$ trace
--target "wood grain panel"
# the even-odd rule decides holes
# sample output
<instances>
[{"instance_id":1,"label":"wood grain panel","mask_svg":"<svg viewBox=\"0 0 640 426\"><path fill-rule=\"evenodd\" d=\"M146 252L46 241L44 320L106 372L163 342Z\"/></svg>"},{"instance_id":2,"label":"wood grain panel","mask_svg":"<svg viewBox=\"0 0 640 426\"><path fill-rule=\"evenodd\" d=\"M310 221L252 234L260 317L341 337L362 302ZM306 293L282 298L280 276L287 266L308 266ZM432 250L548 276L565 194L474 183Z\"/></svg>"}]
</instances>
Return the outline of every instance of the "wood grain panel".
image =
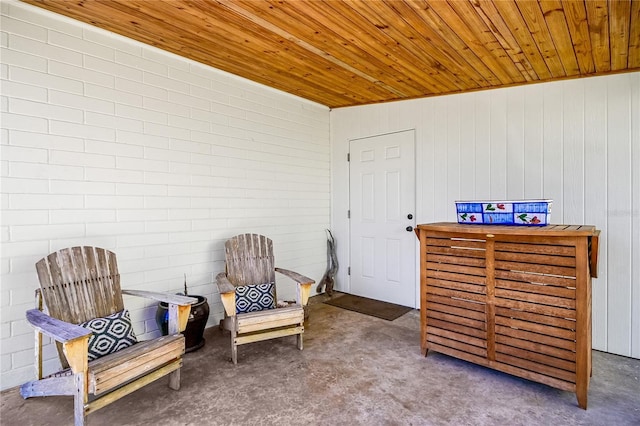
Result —
<instances>
[{"instance_id":1,"label":"wood grain panel","mask_svg":"<svg viewBox=\"0 0 640 426\"><path fill-rule=\"evenodd\" d=\"M576 319L575 310L550 306L539 304L501 298L501 299L496 300L496 307L501 307L524 311L538 314L570 319Z\"/></svg>"},{"instance_id":2,"label":"wood grain panel","mask_svg":"<svg viewBox=\"0 0 640 426\"><path fill-rule=\"evenodd\" d=\"M475 294L486 294L486 287L482 285L477 285L465 283L466 282L449 281L441 279L437 279L427 278L428 292L435 292L439 289L452 289L458 292L453 294L453 297L466 298L471 298Z\"/></svg>"},{"instance_id":3,"label":"wood grain panel","mask_svg":"<svg viewBox=\"0 0 640 426\"><path fill-rule=\"evenodd\" d=\"M575 279L538 273L514 271L497 270L495 276L496 278L501 279L536 284L541 284L545 285L569 288L575 288Z\"/></svg>"},{"instance_id":4,"label":"wood grain panel","mask_svg":"<svg viewBox=\"0 0 640 426\"><path fill-rule=\"evenodd\" d=\"M609 32L611 55L611 70L617 70L627 69L627 65L629 50L630 20L631 4L631 0L618 0L609 2L610 11L609 28Z\"/></svg>"},{"instance_id":5,"label":"wood grain panel","mask_svg":"<svg viewBox=\"0 0 640 426\"><path fill-rule=\"evenodd\" d=\"M491 366L500 371L521 377L530 380L545 384L561 390L572 392L576 392L576 384L573 382L569 382L546 375L515 366L504 363L496 363Z\"/></svg>"},{"instance_id":6,"label":"wood grain panel","mask_svg":"<svg viewBox=\"0 0 640 426\"><path fill-rule=\"evenodd\" d=\"M437 53L437 49L431 49L421 33L411 26L406 24L404 17L396 12L390 5L383 2L368 2L352 3L348 5L355 10L361 16L386 35L382 48L387 52L404 51L412 55L406 59L415 63L423 64L427 68L416 67L416 77L419 81L427 73L437 82L450 90L461 90L465 87L479 87L474 81L459 73L450 62L447 73L440 72L443 67L442 60L447 61L446 57L442 55L436 60L432 52ZM388 23L390 15L398 18L396 23ZM397 46L403 46L407 49L398 49Z\"/></svg>"},{"instance_id":7,"label":"wood grain panel","mask_svg":"<svg viewBox=\"0 0 640 426\"><path fill-rule=\"evenodd\" d=\"M456 273L452 273L439 270L430 270L430 276L433 281L431 284L436 285L442 284L442 281L449 281L463 283L467 285L459 288L474 292L478 291L482 291L482 287L486 284L485 276L469 275Z\"/></svg>"},{"instance_id":8,"label":"wood grain panel","mask_svg":"<svg viewBox=\"0 0 640 426\"><path fill-rule=\"evenodd\" d=\"M558 54L560 60L564 68L565 74L569 76L577 75L580 71L578 64L576 51L575 52L568 26L567 19L561 0L542 0L539 3L551 37Z\"/></svg>"},{"instance_id":9,"label":"wood grain panel","mask_svg":"<svg viewBox=\"0 0 640 426\"><path fill-rule=\"evenodd\" d=\"M560 276L569 277L575 277L575 268L548 265L532 264L518 262L502 261L496 261L496 269L511 271L518 271Z\"/></svg>"},{"instance_id":10,"label":"wood grain panel","mask_svg":"<svg viewBox=\"0 0 640 426\"><path fill-rule=\"evenodd\" d=\"M533 361L509 355L498 353L496 356L496 361L509 365L511 365L525 369L547 377L551 377L575 384L575 373L556 368L543 363Z\"/></svg>"},{"instance_id":11,"label":"wood grain panel","mask_svg":"<svg viewBox=\"0 0 640 426\"><path fill-rule=\"evenodd\" d=\"M496 310L496 315L508 318L515 318L525 320L531 322L542 324L550 325L571 330L575 330L576 326L575 320L568 319L551 316L543 315L535 313L512 309L497 307Z\"/></svg>"},{"instance_id":12,"label":"wood grain panel","mask_svg":"<svg viewBox=\"0 0 640 426\"><path fill-rule=\"evenodd\" d=\"M534 342L538 342L544 345L550 346L570 351L576 351L576 345L574 341L540 334L497 325L496 328L496 336L503 335L522 340L526 340Z\"/></svg>"},{"instance_id":13,"label":"wood grain panel","mask_svg":"<svg viewBox=\"0 0 640 426\"><path fill-rule=\"evenodd\" d=\"M487 344L482 341L486 342L486 332L483 330L471 327L462 326L457 324L443 321L437 319L433 319L428 321L427 331L428 335L433 334L461 342L473 342L477 346L482 347Z\"/></svg>"},{"instance_id":14,"label":"wood grain panel","mask_svg":"<svg viewBox=\"0 0 640 426\"><path fill-rule=\"evenodd\" d=\"M496 316L495 320L497 325L500 325L533 332L540 334L552 336L570 340L575 340L575 331L560 328L549 325L515 319L511 317Z\"/></svg>"},{"instance_id":15,"label":"wood grain panel","mask_svg":"<svg viewBox=\"0 0 640 426\"><path fill-rule=\"evenodd\" d=\"M484 251L480 250L476 250L460 248L450 247L437 247L430 248L430 252L435 254L439 254L452 256L463 257L469 257L484 258Z\"/></svg>"},{"instance_id":16,"label":"wood grain panel","mask_svg":"<svg viewBox=\"0 0 640 426\"><path fill-rule=\"evenodd\" d=\"M498 288L496 291L496 297L503 299L519 300L529 302L536 304L546 305L570 309L575 309L576 304L575 299L569 299L561 297L545 296L547 295L508 290Z\"/></svg>"},{"instance_id":17,"label":"wood grain panel","mask_svg":"<svg viewBox=\"0 0 640 426\"><path fill-rule=\"evenodd\" d=\"M528 359L540 365L552 366L555 369L565 370L565 372L575 373L575 362L569 361L539 353L527 351L517 348L501 344L497 345L499 353L506 354L512 357L515 357L523 359ZM573 381L573 378L568 378L568 381Z\"/></svg>"},{"instance_id":18,"label":"wood grain panel","mask_svg":"<svg viewBox=\"0 0 640 426\"><path fill-rule=\"evenodd\" d=\"M516 348L520 348L533 353L539 354L543 354L575 363L576 357L575 351L571 350L568 350L545 344L541 342L523 339L519 339L514 337L502 334L496 335L497 346L504 345Z\"/></svg>"},{"instance_id":19,"label":"wood grain panel","mask_svg":"<svg viewBox=\"0 0 640 426\"><path fill-rule=\"evenodd\" d=\"M495 256L496 260L502 260L512 262L537 264L541 264L557 266L575 267L575 258L562 256L554 256L550 254L543 255L533 254L529 252L523 252L527 249L522 245L522 252L506 252L496 251Z\"/></svg>"},{"instance_id":20,"label":"wood grain panel","mask_svg":"<svg viewBox=\"0 0 640 426\"><path fill-rule=\"evenodd\" d=\"M23 0L23 1L240 76L311 100L333 108L470 91L617 71L628 71L640 68L637 3L626 0L543 1L485 0L383 0L377 1L359 0L320 2L313 0L286 1L264 0L215 1L197 0L150 1L138 0Z\"/></svg>"},{"instance_id":21,"label":"wood grain panel","mask_svg":"<svg viewBox=\"0 0 640 426\"><path fill-rule=\"evenodd\" d=\"M484 276L484 268L465 266L467 265L460 265L445 263L427 262L427 269L437 271L443 271L461 274L480 276Z\"/></svg>"},{"instance_id":22,"label":"wood grain panel","mask_svg":"<svg viewBox=\"0 0 640 426\"><path fill-rule=\"evenodd\" d=\"M434 342L428 343L428 348L444 354L448 355L474 363L480 365L488 365L489 363L485 356L479 356L464 350L459 350L455 348L438 344Z\"/></svg>"},{"instance_id":23,"label":"wood grain panel","mask_svg":"<svg viewBox=\"0 0 640 426\"><path fill-rule=\"evenodd\" d=\"M629 41L629 48L628 67L631 69L640 67L640 2L636 1L632 1L631 6L631 13Z\"/></svg>"},{"instance_id":24,"label":"wood grain panel","mask_svg":"<svg viewBox=\"0 0 640 426\"><path fill-rule=\"evenodd\" d=\"M499 85L499 81L495 74L474 52L467 48L467 44L465 42L455 30L451 28L448 21L442 17L431 7L430 2L422 0L413 0L406 2L423 21L426 27L430 28L450 44L452 50L456 51L463 57L470 67L478 71L490 86Z\"/></svg>"},{"instance_id":25,"label":"wood grain panel","mask_svg":"<svg viewBox=\"0 0 640 426\"><path fill-rule=\"evenodd\" d=\"M562 256L571 257L575 256L575 247L571 246L562 246L555 244L549 245L522 243L512 243L500 241L496 241L495 246L495 250L498 252L512 252L519 253L523 252L537 254Z\"/></svg>"},{"instance_id":26,"label":"wood grain panel","mask_svg":"<svg viewBox=\"0 0 640 426\"><path fill-rule=\"evenodd\" d=\"M513 35L509 26L502 18L492 1L482 0L471 4L476 8L477 15L482 19L506 52L512 59L515 65L527 81L537 80L538 76L526 56L515 37Z\"/></svg>"},{"instance_id":27,"label":"wood grain panel","mask_svg":"<svg viewBox=\"0 0 640 426\"><path fill-rule=\"evenodd\" d=\"M448 337L442 337L435 334L429 335L429 344L433 344L445 346L459 351L482 357L486 357L487 352L486 348L473 345L469 338L465 336L465 342L461 341L454 340ZM486 345L485 341L478 339L474 339L473 342L483 344L483 346L487 346Z\"/></svg>"},{"instance_id":28,"label":"wood grain panel","mask_svg":"<svg viewBox=\"0 0 640 426\"><path fill-rule=\"evenodd\" d=\"M584 3L570 0L564 0L561 2L566 18L567 25L570 33L572 42L581 73L593 73L595 70L595 66L591 51L591 41L589 36L589 32L586 9Z\"/></svg>"},{"instance_id":29,"label":"wood grain panel","mask_svg":"<svg viewBox=\"0 0 640 426\"><path fill-rule=\"evenodd\" d=\"M249 19L259 22L258 18L267 21L276 28L286 28L290 20L292 19L316 31L296 34L299 39L307 45L309 50L316 50L315 46L322 44L327 46L327 50L317 52L330 60L349 68L356 74L374 83L378 82L382 87L403 97L428 92L426 88L413 81L405 79L399 71L389 67L385 68L385 64L374 52L350 42L344 35L343 28L332 24L331 17L319 14L316 9L311 8L301 11L293 4L289 2L267 2L243 1L233 8Z\"/></svg>"},{"instance_id":30,"label":"wood grain panel","mask_svg":"<svg viewBox=\"0 0 640 426\"><path fill-rule=\"evenodd\" d=\"M436 263L440 265L446 264L455 265L460 265L476 267L480 267L484 268L484 258L477 258L461 257L451 256L432 254L430 252L429 259L430 263Z\"/></svg>"},{"instance_id":31,"label":"wood grain panel","mask_svg":"<svg viewBox=\"0 0 640 426\"><path fill-rule=\"evenodd\" d=\"M590 36L591 40L592 54L595 64L597 72L606 72L611 70L611 61L609 47L609 13L607 0L591 0L585 2Z\"/></svg>"},{"instance_id":32,"label":"wood grain panel","mask_svg":"<svg viewBox=\"0 0 640 426\"><path fill-rule=\"evenodd\" d=\"M497 288L520 291L526 293L534 293L544 295L562 297L570 299L575 299L575 288L567 288L536 284L525 283L514 281L496 280L495 284Z\"/></svg>"},{"instance_id":33,"label":"wood grain panel","mask_svg":"<svg viewBox=\"0 0 640 426\"><path fill-rule=\"evenodd\" d=\"M515 82L521 82L525 80L508 56L495 37L487 28L485 24L468 2L446 2L432 1L430 6L454 28L457 34L466 44L498 78L504 84L511 84Z\"/></svg>"},{"instance_id":34,"label":"wood grain panel","mask_svg":"<svg viewBox=\"0 0 640 426\"><path fill-rule=\"evenodd\" d=\"M459 78L468 81L469 87L488 87L489 83L478 70L471 66L465 57L463 52L459 52L451 46L451 41L446 38L432 26L426 25L415 9L405 2L392 2L387 5L395 10L395 12L401 16L409 28L413 30L412 34L409 38L415 43L418 48L433 55L433 58L437 63L436 67L440 68L443 67ZM433 46L439 47L433 50Z\"/></svg>"},{"instance_id":35,"label":"wood grain panel","mask_svg":"<svg viewBox=\"0 0 640 426\"><path fill-rule=\"evenodd\" d=\"M472 319L478 321L485 321L485 315L484 311L477 311L460 308L452 306L445 304L441 304L437 303L433 300L435 296L434 297L430 297L427 303L427 309L432 313L438 312L455 315L461 317ZM437 315L432 317L437 318ZM455 298L450 300L456 300Z\"/></svg>"},{"instance_id":36,"label":"wood grain panel","mask_svg":"<svg viewBox=\"0 0 640 426\"><path fill-rule=\"evenodd\" d=\"M433 295L431 294L447 297L457 298L465 300L476 302L480 302L484 303L486 298L481 292L476 293L474 292L464 292L456 290L451 290L446 288L442 288L435 286L428 286L425 292L429 295Z\"/></svg>"},{"instance_id":37,"label":"wood grain panel","mask_svg":"<svg viewBox=\"0 0 640 426\"><path fill-rule=\"evenodd\" d=\"M524 20L522 15L519 10L515 1L509 0L505 1L492 2L496 9L504 20L512 33L515 39L523 51L532 67L540 79L547 79L552 77L549 65L544 60L538 49L535 41Z\"/></svg>"},{"instance_id":38,"label":"wood grain panel","mask_svg":"<svg viewBox=\"0 0 640 426\"><path fill-rule=\"evenodd\" d=\"M471 345L480 348L486 348L487 344L486 339L479 339L470 336L468 332L463 334L453 332L448 330L437 328L438 327L427 326L427 332L430 338L431 335L439 336L445 339L449 339L454 341ZM473 330L475 328L471 327L469 329ZM486 349L484 352L486 353Z\"/></svg>"},{"instance_id":39,"label":"wood grain panel","mask_svg":"<svg viewBox=\"0 0 640 426\"><path fill-rule=\"evenodd\" d=\"M485 330L485 324L484 317L480 320L469 318L465 316L456 315L455 312L447 313L440 312L436 310L428 311L428 315L429 321L433 319L445 321L465 326L476 329Z\"/></svg>"},{"instance_id":40,"label":"wood grain panel","mask_svg":"<svg viewBox=\"0 0 640 426\"><path fill-rule=\"evenodd\" d=\"M577 65L573 66L575 59L572 49L565 48L566 42L559 40L560 52L557 50L542 12L540 2L523 2L521 1L516 3L520 12L526 23L530 33L531 33L553 77L559 77L567 75L571 75L564 68L558 53L562 53L562 49L570 51L570 58L566 62L571 64L572 70L577 69ZM547 15L547 19L554 19L558 35L564 32L558 26L566 24L562 15L556 13Z\"/></svg>"},{"instance_id":41,"label":"wood grain panel","mask_svg":"<svg viewBox=\"0 0 640 426\"><path fill-rule=\"evenodd\" d=\"M435 294L429 296L428 303L432 303L442 305L447 305L447 306L460 308L467 312L473 312L471 311L481 312L484 316L485 308L485 304L463 299L450 297L445 297Z\"/></svg>"}]
</instances>

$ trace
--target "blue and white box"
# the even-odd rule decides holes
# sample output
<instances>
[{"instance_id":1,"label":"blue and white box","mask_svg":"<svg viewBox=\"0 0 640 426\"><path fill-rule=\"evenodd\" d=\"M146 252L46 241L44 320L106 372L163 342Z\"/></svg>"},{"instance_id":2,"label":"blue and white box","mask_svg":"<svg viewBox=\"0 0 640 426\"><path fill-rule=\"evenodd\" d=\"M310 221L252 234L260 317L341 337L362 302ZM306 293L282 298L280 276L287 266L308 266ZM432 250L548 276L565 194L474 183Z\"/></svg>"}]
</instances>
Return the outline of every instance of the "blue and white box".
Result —
<instances>
[{"instance_id":1,"label":"blue and white box","mask_svg":"<svg viewBox=\"0 0 640 426\"><path fill-rule=\"evenodd\" d=\"M529 200L493 201L456 201L457 219L458 223L471 224L492 224L509 225L532 226L544 226L550 223L550 219L552 200L544 199Z\"/></svg>"}]
</instances>

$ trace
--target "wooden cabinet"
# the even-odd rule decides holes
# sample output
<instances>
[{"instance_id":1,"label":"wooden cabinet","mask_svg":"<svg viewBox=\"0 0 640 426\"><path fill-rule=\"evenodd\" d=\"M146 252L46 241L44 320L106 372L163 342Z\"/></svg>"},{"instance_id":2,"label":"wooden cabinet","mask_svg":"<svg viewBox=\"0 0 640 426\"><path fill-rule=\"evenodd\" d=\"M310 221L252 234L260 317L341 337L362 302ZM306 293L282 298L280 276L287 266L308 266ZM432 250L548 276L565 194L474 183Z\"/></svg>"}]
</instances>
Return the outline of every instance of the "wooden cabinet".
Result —
<instances>
[{"instance_id":1,"label":"wooden cabinet","mask_svg":"<svg viewBox=\"0 0 640 426\"><path fill-rule=\"evenodd\" d=\"M599 231L592 226L551 225L542 227L524 227L436 223L417 226L416 233L420 241L421 310L421 349L425 357L430 349L488 367L564 390L576 393L579 406L586 409L588 388L591 370L591 278L597 276L597 258Z\"/></svg>"}]
</instances>

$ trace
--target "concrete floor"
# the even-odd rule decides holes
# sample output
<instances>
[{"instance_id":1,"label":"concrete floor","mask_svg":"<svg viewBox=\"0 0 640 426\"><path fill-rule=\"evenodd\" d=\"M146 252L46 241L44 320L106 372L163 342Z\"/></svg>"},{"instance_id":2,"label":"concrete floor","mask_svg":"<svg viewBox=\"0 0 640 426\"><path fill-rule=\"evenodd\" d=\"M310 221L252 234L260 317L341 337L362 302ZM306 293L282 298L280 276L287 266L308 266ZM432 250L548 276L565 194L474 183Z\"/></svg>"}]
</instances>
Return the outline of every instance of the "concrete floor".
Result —
<instances>
[{"instance_id":1,"label":"concrete floor","mask_svg":"<svg viewBox=\"0 0 640 426\"><path fill-rule=\"evenodd\" d=\"M392 322L378 319L320 303L322 296L316 296L310 308L310 322L305 333L305 349L301 352L296 349L294 336L239 347L239 363L235 367L230 361L229 335L215 328L206 330L206 347L185 356L181 391L171 391L162 379L88 416L89 425L375 425L640 425L640 361L594 351L593 376L589 392L589 407L586 411L579 408L574 394L514 377L433 352L425 358L421 356L419 346L419 311L413 311ZM1 425L72 425L72 399L68 397L22 399L16 388L1 393Z\"/></svg>"}]
</instances>

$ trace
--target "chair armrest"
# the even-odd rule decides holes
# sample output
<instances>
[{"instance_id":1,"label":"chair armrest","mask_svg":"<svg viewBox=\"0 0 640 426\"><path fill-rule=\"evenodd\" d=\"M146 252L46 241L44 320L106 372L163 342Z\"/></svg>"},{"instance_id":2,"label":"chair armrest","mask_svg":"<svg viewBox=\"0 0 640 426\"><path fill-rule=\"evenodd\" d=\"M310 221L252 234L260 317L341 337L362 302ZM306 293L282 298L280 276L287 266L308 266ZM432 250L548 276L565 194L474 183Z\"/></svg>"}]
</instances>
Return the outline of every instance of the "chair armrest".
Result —
<instances>
[{"instance_id":1,"label":"chair armrest","mask_svg":"<svg viewBox=\"0 0 640 426\"><path fill-rule=\"evenodd\" d=\"M93 332L83 327L59 320L48 315L37 309L33 309L26 312L27 321L39 332L44 334L62 343L64 353L72 372L76 374L86 372L88 368L88 345L89 337Z\"/></svg>"},{"instance_id":2,"label":"chair armrest","mask_svg":"<svg viewBox=\"0 0 640 426\"><path fill-rule=\"evenodd\" d=\"M311 287L315 282L314 280L310 278L295 272L285 269L276 267L275 270L296 282L298 284L297 289L297 298L296 296L297 303L304 307L307 305Z\"/></svg>"},{"instance_id":3,"label":"chair armrest","mask_svg":"<svg viewBox=\"0 0 640 426\"><path fill-rule=\"evenodd\" d=\"M225 273L220 273L216 276L216 280L218 288L220 294L232 292L235 292L235 287L228 279Z\"/></svg>"},{"instance_id":4,"label":"chair armrest","mask_svg":"<svg viewBox=\"0 0 640 426\"><path fill-rule=\"evenodd\" d=\"M235 287L228 279L225 273L220 273L216 276L216 280L218 288L225 311L226 315L231 317L236 315L236 304Z\"/></svg>"},{"instance_id":5,"label":"chair armrest","mask_svg":"<svg viewBox=\"0 0 640 426\"><path fill-rule=\"evenodd\" d=\"M147 298L161 302L164 302L168 304L174 304L182 306L191 305L197 303L198 299L196 298L180 295L161 292L157 292L137 290L122 290L123 294Z\"/></svg>"},{"instance_id":6,"label":"chair armrest","mask_svg":"<svg viewBox=\"0 0 640 426\"><path fill-rule=\"evenodd\" d=\"M295 272L286 269L275 267L275 271L280 273L286 276L294 281L299 284L314 284L315 282L314 280L310 278Z\"/></svg>"},{"instance_id":7,"label":"chair armrest","mask_svg":"<svg viewBox=\"0 0 640 426\"><path fill-rule=\"evenodd\" d=\"M31 309L26 312L26 319L35 329L44 334L61 343L65 343L86 337L88 338L92 333L91 331L86 328L59 320L48 315L37 309Z\"/></svg>"},{"instance_id":8,"label":"chair armrest","mask_svg":"<svg viewBox=\"0 0 640 426\"><path fill-rule=\"evenodd\" d=\"M184 331L187 325L191 309L191 305L197 303L198 299L186 296L172 294L161 292L156 292L136 290L122 290L123 294L148 298L161 302L167 303L169 309L168 328L168 334L175 334Z\"/></svg>"}]
</instances>

